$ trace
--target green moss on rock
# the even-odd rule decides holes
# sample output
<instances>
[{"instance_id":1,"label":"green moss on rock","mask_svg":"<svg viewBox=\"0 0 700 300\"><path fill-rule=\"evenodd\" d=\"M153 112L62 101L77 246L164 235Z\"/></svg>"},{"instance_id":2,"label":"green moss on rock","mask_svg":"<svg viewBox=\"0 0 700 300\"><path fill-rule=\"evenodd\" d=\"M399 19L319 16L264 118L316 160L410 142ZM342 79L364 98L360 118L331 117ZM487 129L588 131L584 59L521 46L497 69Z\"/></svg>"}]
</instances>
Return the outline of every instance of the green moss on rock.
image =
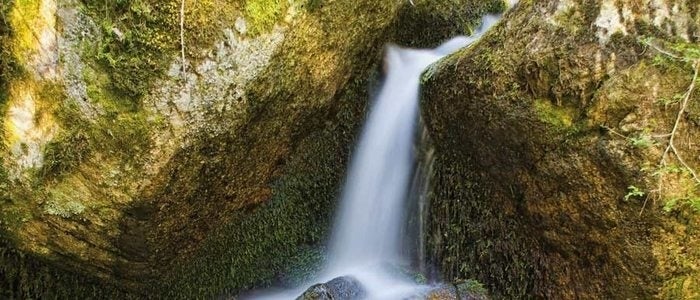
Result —
<instances>
[{"instance_id":1,"label":"green moss on rock","mask_svg":"<svg viewBox=\"0 0 700 300\"><path fill-rule=\"evenodd\" d=\"M475 278L487 285L497 298L639 298L666 297L660 288L672 290L680 280L686 284L683 297L693 297L694 284L684 278L694 276L694 271L674 272L674 261L697 261L697 255L676 250L697 244L698 235L685 227L698 221L681 208L674 217L665 216L658 201L643 209L644 201L623 201L627 187L643 179L658 184L654 177L644 171L658 164L663 148L634 149L625 136L619 137L596 129L606 127L631 135L650 132L669 133L678 109L661 109L653 99L688 83L688 77L650 67L649 52L636 42L633 33L612 35L607 44L600 42L596 33L589 30L600 11L600 2L571 1L578 12L572 24L558 24L550 18L559 9L555 2L521 2L502 23L484 36L481 41L443 61L426 77L421 108L436 148L435 184L432 188L430 238L431 258L448 279ZM687 141L698 134L698 128L684 122L678 138ZM683 190L684 181L669 177L669 190ZM684 142L681 151L691 157L698 149ZM690 165L696 167L699 163L690 157Z\"/></svg>"},{"instance_id":2,"label":"green moss on rock","mask_svg":"<svg viewBox=\"0 0 700 300\"><path fill-rule=\"evenodd\" d=\"M287 0L246 0L244 10L245 15L250 22L249 32L253 36L268 32L283 18L286 13L287 5Z\"/></svg>"},{"instance_id":3,"label":"green moss on rock","mask_svg":"<svg viewBox=\"0 0 700 300\"><path fill-rule=\"evenodd\" d=\"M226 225L218 229L208 237L200 249L173 271L167 287L169 297L186 298L205 295L210 296L278 284L288 285L299 281L293 276L308 276L309 270L298 269L299 262L306 264L305 268L312 268L316 250L325 239L331 224L332 213L340 183L344 174L344 166L349 150L348 146L353 136L355 123L351 121L311 133L296 146L296 150L285 164L283 174L271 186L271 198L255 208L240 210L233 213Z\"/></svg>"},{"instance_id":4,"label":"green moss on rock","mask_svg":"<svg viewBox=\"0 0 700 300\"><path fill-rule=\"evenodd\" d=\"M13 31L6 16L8 16L12 8L14 1L6 0L2 0L2 7L0 7L0 112L4 116L5 108L5 104L7 100L9 83L19 72L20 68L14 54L12 49Z\"/></svg>"},{"instance_id":5,"label":"green moss on rock","mask_svg":"<svg viewBox=\"0 0 700 300\"><path fill-rule=\"evenodd\" d=\"M109 5L97 0L82 0L85 10L101 28L103 38L86 57L94 57L106 68L111 78L110 84L120 92L131 98L139 98L150 90L154 81L162 77L172 61L180 51L180 1L172 0L165 1L145 0L121 1ZM238 1L225 3L211 0L186 1L184 30L187 59L201 59L206 53L200 50L209 48L221 35L224 28L232 26L235 17L240 14Z\"/></svg>"},{"instance_id":6,"label":"green moss on rock","mask_svg":"<svg viewBox=\"0 0 700 300\"><path fill-rule=\"evenodd\" d=\"M481 17L487 14L497 14L505 11L506 5L505 1L499 0L477 1L451 0L437 2L426 0L414 0L412 5L406 5L402 7L396 20L401 23L395 26L396 32L394 40L397 44L410 47L421 48L434 47L454 36L461 35L472 35L481 24Z\"/></svg>"},{"instance_id":7,"label":"green moss on rock","mask_svg":"<svg viewBox=\"0 0 700 300\"><path fill-rule=\"evenodd\" d=\"M4 230L0 230L0 298L5 299L103 299L107 298L114 299L141 299L142 296L119 288L108 282L85 276L59 267L52 262L38 256L26 253L12 247L10 242L6 239Z\"/></svg>"}]
</instances>

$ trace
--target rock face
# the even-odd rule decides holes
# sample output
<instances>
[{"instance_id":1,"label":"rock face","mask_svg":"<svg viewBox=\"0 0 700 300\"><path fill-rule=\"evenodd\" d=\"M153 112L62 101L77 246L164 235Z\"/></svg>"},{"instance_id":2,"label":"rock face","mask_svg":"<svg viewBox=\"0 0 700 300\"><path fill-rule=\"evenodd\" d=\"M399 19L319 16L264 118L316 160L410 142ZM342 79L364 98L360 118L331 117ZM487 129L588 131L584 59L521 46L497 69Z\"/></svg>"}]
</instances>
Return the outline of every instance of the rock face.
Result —
<instances>
[{"instance_id":1,"label":"rock face","mask_svg":"<svg viewBox=\"0 0 700 300\"><path fill-rule=\"evenodd\" d=\"M0 246L3 271L0 281L0 298L123 298L134 297L203 298L271 284L296 262L306 260L325 237L338 188L369 94L368 90L379 77L381 50L386 41L431 47L450 35L468 32L485 12L502 10L502 1L449 0L438 5L430 1L305 1L185 1L181 12L181 1L123 1L107 5L98 1L15 1L1 7L0 112L4 120L0 132ZM432 23L437 24L434 31L424 30Z\"/></svg>"},{"instance_id":2,"label":"rock face","mask_svg":"<svg viewBox=\"0 0 700 300\"><path fill-rule=\"evenodd\" d=\"M317 284L311 287L296 299L299 300L341 300L363 299L366 297L366 293L361 285L361 283L354 278L349 276L344 276L335 278L325 283Z\"/></svg>"},{"instance_id":3,"label":"rock face","mask_svg":"<svg viewBox=\"0 0 700 300\"><path fill-rule=\"evenodd\" d=\"M689 248L698 246L697 181L692 174L700 169L699 146L693 142L700 133L698 119L700 92L691 89L697 64L697 46L700 17L695 1L606 1L523 1L477 44L442 61L426 74L422 112L437 151L430 212L430 258L448 280L473 277L486 284L496 298L543 298L562 299L585 298L696 298L700 289L697 265L700 253ZM674 134L676 153L665 153L676 119L679 124ZM681 112L681 99L689 98L686 109Z\"/></svg>"}]
</instances>

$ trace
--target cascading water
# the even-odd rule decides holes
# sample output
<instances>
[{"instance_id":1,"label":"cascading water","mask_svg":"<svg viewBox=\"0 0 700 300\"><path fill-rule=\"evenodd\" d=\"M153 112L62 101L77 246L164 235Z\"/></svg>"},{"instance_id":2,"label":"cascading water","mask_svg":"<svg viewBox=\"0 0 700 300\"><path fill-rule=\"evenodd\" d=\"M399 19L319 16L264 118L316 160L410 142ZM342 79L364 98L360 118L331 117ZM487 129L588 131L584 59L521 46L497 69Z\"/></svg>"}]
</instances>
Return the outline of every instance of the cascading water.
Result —
<instances>
[{"instance_id":1,"label":"cascading water","mask_svg":"<svg viewBox=\"0 0 700 300\"><path fill-rule=\"evenodd\" d=\"M385 266L401 265L407 261L401 250L402 243L401 228L406 225L405 212L407 193L416 162L413 156L413 146L418 115L418 99L421 73L430 65L442 57L468 45L478 38L499 19L493 16L486 16L481 30L471 37L456 37L432 50L405 49L393 46L387 48L386 59L388 70L383 87L371 111L352 161L345 187L334 233L331 241L329 258L323 280L350 274L361 282L372 299L385 298L391 299L413 290L416 286Z\"/></svg>"},{"instance_id":2,"label":"cascading water","mask_svg":"<svg viewBox=\"0 0 700 300\"><path fill-rule=\"evenodd\" d=\"M325 269L315 281L327 281L336 277L349 275L358 280L366 291L368 299L399 299L416 294L421 287L398 273L395 267L405 264L408 260L401 248L404 244L401 236L402 228L406 223L407 194L416 166L413 147L418 116L418 105L420 76L427 67L441 58L477 40L490 27L498 21L498 17L486 16L480 29L473 36L453 38L435 49L425 50L408 49L391 46L387 47L386 62L388 69L384 84L371 110L352 161L343 192L341 203L330 245L330 251ZM299 295L299 290L273 295L255 297L259 299L289 299Z\"/></svg>"},{"instance_id":3,"label":"cascading water","mask_svg":"<svg viewBox=\"0 0 700 300\"><path fill-rule=\"evenodd\" d=\"M391 46L387 49L386 58L389 70L382 89L367 121L352 163L344 191L330 250L327 269L324 277L328 279L349 274L359 280L372 298L381 298L383 293L400 293L414 286L386 270L387 265L398 265L404 262L400 249L401 243L401 227L405 225L405 201L410 179L414 171L413 146L418 109L419 80L423 70L442 56L438 51L405 49Z\"/></svg>"}]
</instances>

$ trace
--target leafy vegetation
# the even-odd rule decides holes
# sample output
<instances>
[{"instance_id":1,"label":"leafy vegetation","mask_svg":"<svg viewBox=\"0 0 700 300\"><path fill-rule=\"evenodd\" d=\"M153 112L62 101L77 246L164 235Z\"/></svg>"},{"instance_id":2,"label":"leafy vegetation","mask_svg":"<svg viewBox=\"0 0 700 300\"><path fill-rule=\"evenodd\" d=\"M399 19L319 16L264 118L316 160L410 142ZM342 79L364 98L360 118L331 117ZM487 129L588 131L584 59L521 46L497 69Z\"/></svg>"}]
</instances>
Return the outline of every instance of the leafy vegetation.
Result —
<instances>
[{"instance_id":1,"label":"leafy vegetation","mask_svg":"<svg viewBox=\"0 0 700 300\"><path fill-rule=\"evenodd\" d=\"M457 282L456 287L459 295L468 299L476 298L479 299L479 296L485 296L488 294L488 290L486 288L482 283L477 280L470 279L458 284ZM466 297L467 295L472 297Z\"/></svg>"},{"instance_id":2,"label":"leafy vegetation","mask_svg":"<svg viewBox=\"0 0 700 300\"><path fill-rule=\"evenodd\" d=\"M5 116L5 103L7 102L9 83L19 72L19 66L16 61L11 49L12 29L7 18L8 13L12 7L13 0L0 0L0 116ZM0 203L4 202L8 192L9 187L7 170L5 170L2 157L0 155ZM0 140L4 138L4 126L0 126ZM0 151L4 151L5 147L4 143L0 143Z\"/></svg>"},{"instance_id":3,"label":"leafy vegetation","mask_svg":"<svg viewBox=\"0 0 700 300\"><path fill-rule=\"evenodd\" d=\"M632 198L639 197L643 197L645 194L641 189L633 185L628 187L628 192L625 196L623 200L628 201Z\"/></svg>"},{"instance_id":4,"label":"leafy vegetation","mask_svg":"<svg viewBox=\"0 0 700 300\"><path fill-rule=\"evenodd\" d=\"M654 142L649 134L643 133L636 136L630 137L629 140L632 146L639 148L648 148L652 146L653 146Z\"/></svg>"}]
</instances>

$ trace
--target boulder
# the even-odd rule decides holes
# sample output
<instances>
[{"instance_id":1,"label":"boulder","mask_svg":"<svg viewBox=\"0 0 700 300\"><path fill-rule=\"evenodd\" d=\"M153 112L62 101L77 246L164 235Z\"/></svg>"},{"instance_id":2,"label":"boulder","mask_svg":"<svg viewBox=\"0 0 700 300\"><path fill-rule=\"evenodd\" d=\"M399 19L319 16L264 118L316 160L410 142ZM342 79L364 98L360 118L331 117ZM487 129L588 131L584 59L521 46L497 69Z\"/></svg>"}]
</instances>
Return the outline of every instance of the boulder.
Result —
<instances>
[{"instance_id":1,"label":"boulder","mask_svg":"<svg viewBox=\"0 0 700 300\"><path fill-rule=\"evenodd\" d=\"M476 278L485 283L495 298L604 299L686 299L698 297L700 273L697 268L677 268L678 260L696 266L700 260L700 252L686 250L700 244L699 215L694 209L699 193L693 171L700 170L699 147L692 142L700 135L700 96L695 88L685 110L664 100L685 95L692 87L697 61L698 35L697 1L643 1L618 1L546 0L542 1L521 1L480 41L438 63L424 77L421 112L434 143L436 160L429 201L428 249L430 264L437 266L444 278ZM675 149L664 155L676 123L680 129L675 131Z\"/></svg>"},{"instance_id":2,"label":"boulder","mask_svg":"<svg viewBox=\"0 0 700 300\"><path fill-rule=\"evenodd\" d=\"M342 300L365 299L366 293L360 282L353 277L349 276L341 276L324 283L317 284L312 286L300 296L296 300Z\"/></svg>"}]
</instances>

